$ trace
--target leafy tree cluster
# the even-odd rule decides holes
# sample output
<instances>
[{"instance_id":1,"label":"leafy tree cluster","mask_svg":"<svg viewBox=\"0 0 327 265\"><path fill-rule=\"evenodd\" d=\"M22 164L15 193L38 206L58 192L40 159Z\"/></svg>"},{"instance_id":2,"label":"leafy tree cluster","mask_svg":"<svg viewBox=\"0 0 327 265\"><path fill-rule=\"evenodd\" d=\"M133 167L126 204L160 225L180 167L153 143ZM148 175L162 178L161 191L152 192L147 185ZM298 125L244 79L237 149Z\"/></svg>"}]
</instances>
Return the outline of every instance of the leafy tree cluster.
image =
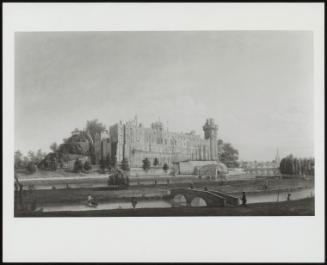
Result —
<instances>
[{"instance_id":1,"label":"leafy tree cluster","mask_svg":"<svg viewBox=\"0 0 327 265\"><path fill-rule=\"evenodd\" d=\"M31 151L28 152L26 156L23 155L21 151L17 150L14 154L14 168L17 169L26 169L28 172L33 173L36 171L36 165L37 165L43 160L46 155L47 154L40 149L35 152Z\"/></svg>"},{"instance_id":2,"label":"leafy tree cluster","mask_svg":"<svg viewBox=\"0 0 327 265\"><path fill-rule=\"evenodd\" d=\"M116 169L109 177L108 181L108 185L127 185L129 184L129 180L127 175L122 171L118 169Z\"/></svg>"},{"instance_id":3,"label":"leafy tree cluster","mask_svg":"<svg viewBox=\"0 0 327 265\"><path fill-rule=\"evenodd\" d=\"M92 169L91 163L89 161L85 161L83 166L84 170L88 171Z\"/></svg>"},{"instance_id":4,"label":"leafy tree cluster","mask_svg":"<svg viewBox=\"0 0 327 265\"><path fill-rule=\"evenodd\" d=\"M238 162L239 154L238 150L233 147L230 143L224 143L220 138L218 141L218 155L219 161L226 165L227 167L232 168L240 166Z\"/></svg>"},{"instance_id":5,"label":"leafy tree cluster","mask_svg":"<svg viewBox=\"0 0 327 265\"><path fill-rule=\"evenodd\" d=\"M75 173L78 173L82 171L83 169L83 164L81 160L77 158L74 163L74 167L73 169Z\"/></svg>"},{"instance_id":6,"label":"leafy tree cluster","mask_svg":"<svg viewBox=\"0 0 327 265\"><path fill-rule=\"evenodd\" d=\"M304 158L300 159L295 157L291 154L281 160L280 165L280 171L282 174L297 175L314 175L314 163L315 163L313 158Z\"/></svg>"},{"instance_id":7,"label":"leafy tree cluster","mask_svg":"<svg viewBox=\"0 0 327 265\"><path fill-rule=\"evenodd\" d=\"M96 140L97 135L101 134L106 128L105 125L104 125L96 119L92 119L94 120L87 121L85 131L89 134L92 139L92 142L90 146L89 153L90 154L92 163L95 164L96 161L95 156L95 152L94 143Z\"/></svg>"},{"instance_id":8,"label":"leafy tree cluster","mask_svg":"<svg viewBox=\"0 0 327 265\"><path fill-rule=\"evenodd\" d=\"M100 159L100 161L99 162L101 171L104 173L106 170L107 168L110 171L114 169L115 167L116 169L117 164L116 160L116 156L111 156L108 154L105 159Z\"/></svg>"},{"instance_id":9,"label":"leafy tree cluster","mask_svg":"<svg viewBox=\"0 0 327 265\"><path fill-rule=\"evenodd\" d=\"M94 120L87 121L85 131L89 133L93 141L97 140L96 139L96 135L101 133L102 132L106 129L105 125L98 121L98 119L92 119Z\"/></svg>"}]
</instances>

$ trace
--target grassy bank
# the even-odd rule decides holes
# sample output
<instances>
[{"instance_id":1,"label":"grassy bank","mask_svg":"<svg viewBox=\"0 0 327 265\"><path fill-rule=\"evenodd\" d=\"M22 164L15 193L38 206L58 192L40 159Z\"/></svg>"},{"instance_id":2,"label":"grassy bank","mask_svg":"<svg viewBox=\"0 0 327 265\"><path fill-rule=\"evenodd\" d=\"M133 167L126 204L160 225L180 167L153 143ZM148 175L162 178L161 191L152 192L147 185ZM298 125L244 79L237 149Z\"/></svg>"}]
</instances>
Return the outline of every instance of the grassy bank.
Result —
<instances>
[{"instance_id":1,"label":"grassy bank","mask_svg":"<svg viewBox=\"0 0 327 265\"><path fill-rule=\"evenodd\" d=\"M301 199L303 200L280 202L249 204L251 205L245 206L212 208L151 208L129 209L102 210L84 211L46 212L22 213L16 213L15 217L138 217L142 217L187 216L314 216L314 198Z\"/></svg>"}]
</instances>

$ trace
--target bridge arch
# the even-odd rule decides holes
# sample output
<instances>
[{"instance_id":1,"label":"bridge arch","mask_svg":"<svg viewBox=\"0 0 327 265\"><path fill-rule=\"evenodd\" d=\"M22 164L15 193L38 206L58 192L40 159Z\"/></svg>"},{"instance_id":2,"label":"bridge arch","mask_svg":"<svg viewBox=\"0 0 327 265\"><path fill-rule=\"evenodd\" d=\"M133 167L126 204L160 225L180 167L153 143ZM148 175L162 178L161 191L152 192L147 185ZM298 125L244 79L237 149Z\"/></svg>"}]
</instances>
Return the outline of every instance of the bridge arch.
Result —
<instances>
[{"instance_id":1,"label":"bridge arch","mask_svg":"<svg viewBox=\"0 0 327 265\"><path fill-rule=\"evenodd\" d=\"M192 206L192 201L195 198L200 198L204 201L205 201L206 206L211 207L216 207L225 206L225 198L219 195L212 192L208 191L193 189L172 189L170 193L170 198L173 199L179 195L183 195L185 197L187 206ZM194 202L193 202L194 205L196 203ZM199 200L201 199L196 199Z\"/></svg>"},{"instance_id":2,"label":"bridge arch","mask_svg":"<svg viewBox=\"0 0 327 265\"><path fill-rule=\"evenodd\" d=\"M196 197L192 198L191 203L190 201L190 206L193 207L207 207L207 203L204 198L197 196L199 197Z\"/></svg>"},{"instance_id":3,"label":"bridge arch","mask_svg":"<svg viewBox=\"0 0 327 265\"><path fill-rule=\"evenodd\" d=\"M171 198L174 204L183 205L185 205L186 207L187 203L187 199L185 195L181 194L177 194L179 193L176 194L171 197L173 198Z\"/></svg>"}]
</instances>

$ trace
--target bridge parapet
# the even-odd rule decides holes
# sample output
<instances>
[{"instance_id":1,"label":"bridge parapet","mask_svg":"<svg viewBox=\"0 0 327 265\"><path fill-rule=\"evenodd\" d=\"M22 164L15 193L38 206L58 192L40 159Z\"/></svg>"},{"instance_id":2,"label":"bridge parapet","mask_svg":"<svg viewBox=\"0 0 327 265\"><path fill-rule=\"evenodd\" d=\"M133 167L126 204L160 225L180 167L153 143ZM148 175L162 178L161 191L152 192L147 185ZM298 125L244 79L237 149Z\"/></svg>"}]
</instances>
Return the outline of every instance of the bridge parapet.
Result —
<instances>
[{"instance_id":1,"label":"bridge parapet","mask_svg":"<svg viewBox=\"0 0 327 265\"><path fill-rule=\"evenodd\" d=\"M230 205L235 206L239 205L239 198L222 192L218 191L208 190L211 192L224 198L225 198L226 202L226 204Z\"/></svg>"}]
</instances>

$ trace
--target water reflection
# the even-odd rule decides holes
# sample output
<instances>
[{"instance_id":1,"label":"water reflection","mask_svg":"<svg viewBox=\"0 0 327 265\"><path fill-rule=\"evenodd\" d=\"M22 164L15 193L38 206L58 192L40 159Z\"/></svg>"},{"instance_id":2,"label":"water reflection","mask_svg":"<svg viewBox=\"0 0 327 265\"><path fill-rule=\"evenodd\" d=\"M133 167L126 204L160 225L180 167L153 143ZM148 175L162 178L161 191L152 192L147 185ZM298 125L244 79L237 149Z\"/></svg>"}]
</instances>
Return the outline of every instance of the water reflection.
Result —
<instances>
[{"instance_id":1,"label":"water reflection","mask_svg":"<svg viewBox=\"0 0 327 265\"><path fill-rule=\"evenodd\" d=\"M262 193L254 194L256 193L248 194L247 195L247 202L250 203L270 202L287 201L288 194L291 194L290 199L291 200L296 200L311 197L315 196L314 195L314 189L312 188L313 189L309 189L293 191L287 192L289 191L278 192Z\"/></svg>"}]
</instances>

